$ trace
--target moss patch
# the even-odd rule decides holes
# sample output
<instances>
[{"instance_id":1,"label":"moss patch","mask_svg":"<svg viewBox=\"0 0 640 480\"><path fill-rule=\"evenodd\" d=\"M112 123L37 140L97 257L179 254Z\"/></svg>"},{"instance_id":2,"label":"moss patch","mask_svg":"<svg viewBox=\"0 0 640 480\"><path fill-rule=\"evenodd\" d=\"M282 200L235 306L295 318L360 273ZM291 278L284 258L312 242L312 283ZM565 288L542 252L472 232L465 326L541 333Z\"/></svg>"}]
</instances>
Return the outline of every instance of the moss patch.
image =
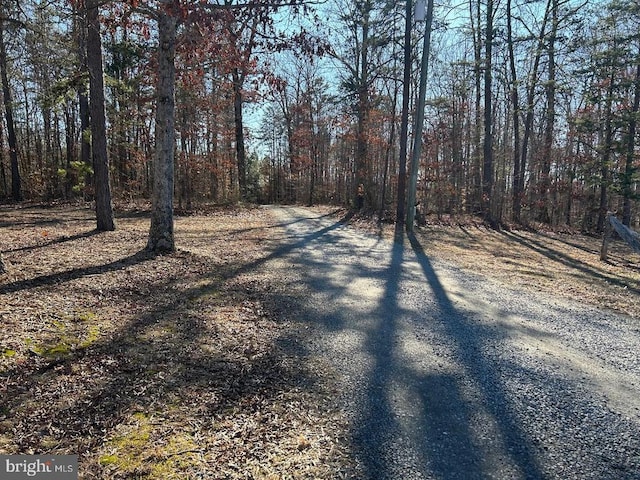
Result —
<instances>
[{"instance_id":1,"label":"moss patch","mask_svg":"<svg viewBox=\"0 0 640 480\"><path fill-rule=\"evenodd\" d=\"M86 312L60 320L54 320L50 321L50 325L48 341L36 344L32 339L28 338L24 341L27 349L39 356L47 358L61 358L67 356L74 350L87 348L97 341L101 336L101 330L95 314L90 312Z\"/></svg>"},{"instance_id":2,"label":"moss patch","mask_svg":"<svg viewBox=\"0 0 640 480\"><path fill-rule=\"evenodd\" d=\"M120 430L125 430L110 440L107 444L109 452L99 458L99 464L106 466L110 466L120 472L132 474L138 472L149 456L151 441L151 435L153 428L148 416L142 413L135 413L128 424L123 425Z\"/></svg>"},{"instance_id":3,"label":"moss patch","mask_svg":"<svg viewBox=\"0 0 640 480\"><path fill-rule=\"evenodd\" d=\"M172 425L154 421L153 417L143 413L134 413L127 426L121 429L125 431L109 440L106 445L108 452L100 456L98 462L109 471L123 475L152 480L179 479L186 478L185 473L201 462L202 451L191 433L182 431L166 432Z\"/></svg>"}]
</instances>

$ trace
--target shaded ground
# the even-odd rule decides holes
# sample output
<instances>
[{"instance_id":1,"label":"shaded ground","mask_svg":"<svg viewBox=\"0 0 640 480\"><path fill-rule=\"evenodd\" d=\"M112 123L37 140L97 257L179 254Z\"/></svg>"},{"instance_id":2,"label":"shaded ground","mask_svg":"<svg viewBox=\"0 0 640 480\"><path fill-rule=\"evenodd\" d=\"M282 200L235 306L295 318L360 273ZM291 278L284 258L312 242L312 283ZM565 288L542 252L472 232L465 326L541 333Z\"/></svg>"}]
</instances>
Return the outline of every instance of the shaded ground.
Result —
<instances>
[{"instance_id":1,"label":"shaded ground","mask_svg":"<svg viewBox=\"0 0 640 480\"><path fill-rule=\"evenodd\" d=\"M80 478L216 479L255 478L340 478L345 462L344 442L338 440L341 418L331 406L328 392L316 380L315 366L296 340L296 326L287 319L285 304L270 301L278 287L255 268L269 252L273 219L262 209L218 211L175 219L180 251L172 255L152 258L143 251L148 228L147 215L132 213L119 217L116 232L95 233L92 211L82 208L5 208L0 209L0 243L10 273L0 278L0 453L80 454Z\"/></svg>"},{"instance_id":2,"label":"shaded ground","mask_svg":"<svg viewBox=\"0 0 640 480\"><path fill-rule=\"evenodd\" d=\"M268 209L212 210L176 218L176 233L180 250L176 254L153 258L143 252L148 228L146 213L133 211L120 215L117 232L95 233L92 211L84 208L0 208L0 248L10 270L0 280L0 453L62 453L80 454L81 478L203 478L216 479L355 478L347 421L334 405L333 371L299 342L304 325L297 320L285 277L261 268L272 260L300 245L283 235L283 227ZM578 236L489 231L481 227L430 226L417 235L427 255L450 260L475 273L486 274L514 286L571 297L639 317L638 294L640 286L639 258L617 243L611 247L611 261L607 265L598 260L599 240ZM350 221L355 227L378 233L378 226L358 216ZM332 215L333 209L317 208L316 215ZM327 232L324 228L306 239L313 240ZM337 212L332 225L337 225L344 212ZM389 236L392 227L384 227L381 232Z\"/></svg>"},{"instance_id":3,"label":"shaded ground","mask_svg":"<svg viewBox=\"0 0 640 480\"><path fill-rule=\"evenodd\" d=\"M339 397L348 415L352 457L360 469L357 479L384 480L543 480L640 480L640 363L636 353L640 350L640 332L636 318L518 285L518 281L504 282L510 271L498 268L503 263L495 260L487 276L444 260L416 236L389 243L301 207L273 208L286 227L291 248L283 252L282 261L269 267L289 268L287 277L296 279L308 289L299 316L315 329L311 348L327 359L338 374ZM474 261L480 265L496 255L482 251ZM355 217L350 222L364 228L366 220Z\"/></svg>"},{"instance_id":4,"label":"shaded ground","mask_svg":"<svg viewBox=\"0 0 640 480\"><path fill-rule=\"evenodd\" d=\"M444 222L432 222L416 229L416 235L428 255L454 263L469 271L497 279L508 285L521 287L529 290L550 293L601 307L606 307L640 319L640 256L621 241L613 241L609 249L608 262L600 261L601 238L575 234L542 231L534 232L519 230L497 232L469 219L451 220ZM356 215L348 222L358 229L389 238L393 237L393 226L389 224L379 225L369 217ZM336 218L342 217L344 211L336 212Z\"/></svg>"}]
</instances>

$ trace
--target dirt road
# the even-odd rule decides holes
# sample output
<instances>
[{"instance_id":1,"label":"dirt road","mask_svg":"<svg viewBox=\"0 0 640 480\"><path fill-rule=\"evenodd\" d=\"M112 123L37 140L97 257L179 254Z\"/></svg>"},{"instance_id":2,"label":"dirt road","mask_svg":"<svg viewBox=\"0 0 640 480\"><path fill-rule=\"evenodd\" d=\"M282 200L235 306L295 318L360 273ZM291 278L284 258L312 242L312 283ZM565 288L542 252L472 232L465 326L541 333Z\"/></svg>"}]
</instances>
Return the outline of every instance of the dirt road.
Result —
<instances>
[{"instance_id":1,"label":"dirt road","mask_svg":"<svg viewBox=\"0 0 640 480\"><path fill-rule=\"evenodd\" d=\"M394 243L352 230L331 218L299 207L270 207L280 221L281 235L266 265L285 281L296 300L293 313L309 326L308 347L332 367L338 388L337 399L351 421L348 436L363 479L640 479L640 320L546 296L518 291L485 277L470 275L452 265L432 259L414 239Z\"/></svg>"}]
</instances>

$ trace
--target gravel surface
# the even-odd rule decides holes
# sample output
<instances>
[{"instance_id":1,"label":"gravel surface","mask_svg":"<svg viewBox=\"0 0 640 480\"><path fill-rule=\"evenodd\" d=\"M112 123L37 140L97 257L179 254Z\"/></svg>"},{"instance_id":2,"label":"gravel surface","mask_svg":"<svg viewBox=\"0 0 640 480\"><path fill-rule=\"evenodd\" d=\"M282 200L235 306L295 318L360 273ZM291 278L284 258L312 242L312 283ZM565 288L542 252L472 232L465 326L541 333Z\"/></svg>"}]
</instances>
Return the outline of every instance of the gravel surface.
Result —
<instances>
[{"instance_id":1,"label":"gravel surface","mask_svg":"<svg viewBox=\"0 0 640 480\"><path fill-rule=\"evenodd\" d=\"M482 276L469 275L453 265L430 258L418 243L409 239L393 243L356 231L314 211L298 207L269 207L280 221L282 236L273 246L268 268L279 269L293 300L290 313L298 315L308 327L307 346L335 372L337 402L345 412L350 424L347 436L361 479L640 479L640 320L542 295L520 291Z\"/></svg>"}]
</instances>

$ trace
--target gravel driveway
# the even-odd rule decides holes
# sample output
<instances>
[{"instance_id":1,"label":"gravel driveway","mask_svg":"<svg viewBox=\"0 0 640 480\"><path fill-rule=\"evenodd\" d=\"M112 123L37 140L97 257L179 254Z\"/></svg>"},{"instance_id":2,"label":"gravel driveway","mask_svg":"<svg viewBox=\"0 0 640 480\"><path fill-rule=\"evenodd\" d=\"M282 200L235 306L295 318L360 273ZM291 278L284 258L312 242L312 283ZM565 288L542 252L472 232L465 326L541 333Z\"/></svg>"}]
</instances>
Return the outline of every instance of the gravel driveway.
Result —
<instances>
[{"instance_id":1,"label":"gravel driveway","mask_svg":"<svg viewBox=\"0 0 640 480\"><path fill-rule=\"evenodd\" d=\"M308 348L331 364L336 373L338 388L337 399L350 421L349 437L353 455L363 479L640 479L640 320L529 292L519 291L486 278L469 274L429 256L415 240L392 243L342 225L333 218L299 207L270 207L281 223L282 235L271 256L270 268L281 268L296 301L295 311L309 326Z\"/></svg>"}]
</instances>

